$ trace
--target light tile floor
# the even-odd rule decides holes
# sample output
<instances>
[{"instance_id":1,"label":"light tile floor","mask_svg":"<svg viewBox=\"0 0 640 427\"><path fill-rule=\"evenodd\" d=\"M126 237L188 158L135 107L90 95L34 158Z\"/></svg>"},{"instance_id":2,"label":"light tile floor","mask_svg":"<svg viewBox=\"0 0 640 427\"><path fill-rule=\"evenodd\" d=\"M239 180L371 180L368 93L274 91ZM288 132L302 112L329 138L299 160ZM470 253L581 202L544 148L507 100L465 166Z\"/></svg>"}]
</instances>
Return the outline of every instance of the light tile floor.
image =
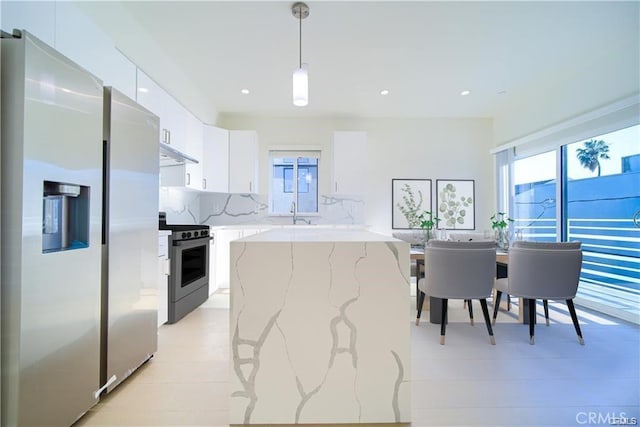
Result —
<instances>
[{"instance_id":1,"label":"light tile floor","mask_svg":"<svg viewBox=\"0 0 640 427\"><path fill-rule=\"evenodd\" d=\"M550 303L552 325L546 328L542 316L536 328L536 345L529 345L528 327L516 323L514 313L500 312L495 330L497 346L490 346L478 302L474 302L475 326L471 326L461 301L450 302L450 311L446 345L439 346L439 325L428 324L428 311L419 327L411 324L413 363L412 371L413 393L412 426L549 426L608 425L617 417L635 418L640 423L640 327L577 307L586 346L579 346L565 304ZM223 291L215 294L204 304L175 325L163 325L159 330L159 348L155 357L85 415L75 426L228 426L228 364L228 294ZM415 309L415 298L411 298L411 311Z\"/></svg>"}]
</instances>

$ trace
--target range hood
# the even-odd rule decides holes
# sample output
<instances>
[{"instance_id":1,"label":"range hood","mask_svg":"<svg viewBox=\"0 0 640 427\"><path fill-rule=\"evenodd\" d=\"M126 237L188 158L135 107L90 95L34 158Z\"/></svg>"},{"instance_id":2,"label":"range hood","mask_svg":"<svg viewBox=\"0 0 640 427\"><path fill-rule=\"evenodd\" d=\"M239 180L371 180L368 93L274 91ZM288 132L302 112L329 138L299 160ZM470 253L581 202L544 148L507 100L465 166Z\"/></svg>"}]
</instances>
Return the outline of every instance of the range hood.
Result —
<instances>
[{"instance_id":1,"label":"range hood","mask_svg":"<svg viewBox=\"0 0 640 427\"><path fill-rule=\"evenodd\" d=\"M198 160L186 154L181 152L168 144L161 142L159 143L160 161L160 167L169 166L173 166L185 164L199 164Z\"/></svg>"}]
</instances>

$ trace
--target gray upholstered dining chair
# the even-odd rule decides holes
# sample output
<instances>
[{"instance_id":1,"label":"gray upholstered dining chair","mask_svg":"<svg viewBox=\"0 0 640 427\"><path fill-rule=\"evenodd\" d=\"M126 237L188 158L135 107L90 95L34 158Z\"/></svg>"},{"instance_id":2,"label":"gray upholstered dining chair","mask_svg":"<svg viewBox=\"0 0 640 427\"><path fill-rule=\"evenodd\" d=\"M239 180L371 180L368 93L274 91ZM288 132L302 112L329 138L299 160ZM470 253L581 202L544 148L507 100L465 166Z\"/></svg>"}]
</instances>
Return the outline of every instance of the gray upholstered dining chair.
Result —
<instances>
[{"instance_id":1,"label":"gray upholstered dining chair","mask_svg":"<svg viewBox=\"0 0 640 427\"><path fill-rule=\"evenodd\" d=\"M425 277L419 280L418 285L420 292L417 313L416 324L419 324L420 317L425 294L434 297L442 299L441 330L440 344L444 345L447 320L447 307L449 299L461 299L466 300L479 299L482 309L491 344L495 345L486 299L490 296L493 285L496 261L495 242L460 242L431 240L425 248Z\"/></svg>"},{"instance_id":2,"label":"gray upholstered dining chair","mask_svg":"<svg viewBox=\"0 0 640 427\"><path fill-rule=\"evenodd\" d=\"M577 292L582 262L581 242L539 242L517 241L509 250L508 278L497 279L495 284L496 298L493 315L494 323L496 318L501 294L504 293L529 300L529 322L530 344L534 344L536 309L535 299L543 299L546 322L548 326L548 300L565 300L569 310L580 344L584 343L573 301Z\"/></svg>"}]
</instances>

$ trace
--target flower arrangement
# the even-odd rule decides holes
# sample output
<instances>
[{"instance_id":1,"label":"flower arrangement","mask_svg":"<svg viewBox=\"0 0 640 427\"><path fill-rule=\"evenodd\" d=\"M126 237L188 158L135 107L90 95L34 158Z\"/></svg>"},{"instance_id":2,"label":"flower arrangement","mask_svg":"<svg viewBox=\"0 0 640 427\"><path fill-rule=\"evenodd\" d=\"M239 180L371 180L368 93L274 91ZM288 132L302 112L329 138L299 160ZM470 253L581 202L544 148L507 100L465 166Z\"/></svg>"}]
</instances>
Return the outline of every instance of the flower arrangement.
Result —
<instances>
[{"instance_id":1,"label":"flower arrangement","mask_svg":"<svg viewBox=\"0 0 640 427\"><path fill-rule=\"evenodd\" d=\"M503 249L507 249L509 245L509 239L507 227L508 227L509 223L515 221L508 217L505 212L498 212L490 217L492 230L494 228L496 235L496 240L498 247Z\"/></svg>"},{"instance_id":2,"label":"flower arrangement","mask_svg":"<svg viewBox=\"0 0 640 427\"><path fill-rule=\"evenodd\" d=\"M420 221L420 227L426 231L425 241L428 241L430 238L430 234L431 230L435 227L437 228L438 223L441 219L436 216L435 217L431 211L423 211L418 217Z\"/></svg>"},{"instance_id":3,"label":"flower arrangement","mask_svg":"<svg viewBox=\"0 0 640 427\"><path fill-rule=\"evenodd\" d=\"M497 230L504 229L508 227L509 223L515 220L508 217L505 212L497 212L490 217L492 229Z\"/></svg>"},{"instance_id":4,"label":"flower arrangement","mask_svg":"<svg viewBox=\"0 0 640 427\"><path fill-rule=\"evenodd\" d=\"M419 224L421 228L426 230L430 230L437 226L437 225L440 220L441 219L433 215L433 213L429 211L423 211L418 217L420 220L420 224ZM428 220L427 218L428 215Z\"/></svg>"}]
</instances>

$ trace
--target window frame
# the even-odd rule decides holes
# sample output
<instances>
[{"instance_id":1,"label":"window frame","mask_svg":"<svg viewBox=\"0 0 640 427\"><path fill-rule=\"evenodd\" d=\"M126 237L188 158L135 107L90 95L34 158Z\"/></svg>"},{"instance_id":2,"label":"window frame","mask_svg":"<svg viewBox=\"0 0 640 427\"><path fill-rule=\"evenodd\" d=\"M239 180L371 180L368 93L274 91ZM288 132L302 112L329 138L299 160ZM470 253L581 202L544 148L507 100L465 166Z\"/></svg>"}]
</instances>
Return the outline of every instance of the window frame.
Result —
<instances>
[{"instance_id":1,"label":"window frame","mask_svg":"<svg viewBox=\"0 0 640 427\"><path fill-rule=\"evenodd\" d=\"M278 212L274 211L274 198L275 192L274 187L275 183L273 173L274 163L274 159L281 158L292 158L295 160L291 165L293 181L293 191L287 191L282 193L292 194L293 201L297 202L300 194L306 194L310 190L299 192L298 187L298 177L300 169L309 169L308 163L298 163L299 158L309 158L316 159L316 171L317 190L315 195L317 212L309 212L296 210L296 215L308 217L320 216L320 167L322 155L322 150L317 147L271 147L268 149L269 169L269 173L268 216L277 217L288 217L292 215L290 212ZM285 184L283 181L283 190Z\"/></svg>"}]
</instances>

